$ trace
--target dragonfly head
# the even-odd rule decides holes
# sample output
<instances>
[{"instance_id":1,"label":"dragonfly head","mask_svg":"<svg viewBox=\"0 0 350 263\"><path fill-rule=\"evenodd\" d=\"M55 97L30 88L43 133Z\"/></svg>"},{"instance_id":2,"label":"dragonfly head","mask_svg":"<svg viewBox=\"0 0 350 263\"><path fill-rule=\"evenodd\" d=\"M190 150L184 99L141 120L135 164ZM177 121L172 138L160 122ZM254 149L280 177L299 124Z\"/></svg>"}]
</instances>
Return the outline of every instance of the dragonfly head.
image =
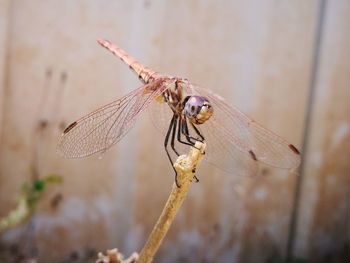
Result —
<instances>
[{"instance_id":1,"label":"dragonfly head","mask_svg":"<svg viewBox=\"0 0 350 263\"><path fill-rule=\"evenodd\" d=\"M209 100L202 96L192 95L194 96L187 96L184 101L184 113L189 120L194 124L202 124L206 121L212 116L213 112L213 108Z\"/></svg>"}]
</instances>

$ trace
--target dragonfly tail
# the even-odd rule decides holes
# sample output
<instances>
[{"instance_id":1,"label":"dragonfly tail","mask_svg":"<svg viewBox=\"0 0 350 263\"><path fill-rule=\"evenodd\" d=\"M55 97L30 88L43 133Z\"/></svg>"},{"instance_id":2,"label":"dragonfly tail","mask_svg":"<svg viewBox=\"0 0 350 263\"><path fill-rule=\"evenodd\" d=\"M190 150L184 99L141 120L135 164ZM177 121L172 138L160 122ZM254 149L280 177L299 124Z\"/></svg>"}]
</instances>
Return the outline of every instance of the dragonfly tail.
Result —
<instances>
[{"instance_id":1,"label":"dragonfly tail","mask_svg":"<svg viewBox=\"0 0 350 263\"><path fill-rule=\"evenodd\" d=\"M156 72L148 68L140 63L126 52L122 49L120 48L116 45L106 40L102 39L97 39L97 42L102 46L108 50L121 59L124 63L128 65L130 69L134 71L138 76L141 81L146 84L153 80L156 74Z\"/></svg>"}]
</instances>

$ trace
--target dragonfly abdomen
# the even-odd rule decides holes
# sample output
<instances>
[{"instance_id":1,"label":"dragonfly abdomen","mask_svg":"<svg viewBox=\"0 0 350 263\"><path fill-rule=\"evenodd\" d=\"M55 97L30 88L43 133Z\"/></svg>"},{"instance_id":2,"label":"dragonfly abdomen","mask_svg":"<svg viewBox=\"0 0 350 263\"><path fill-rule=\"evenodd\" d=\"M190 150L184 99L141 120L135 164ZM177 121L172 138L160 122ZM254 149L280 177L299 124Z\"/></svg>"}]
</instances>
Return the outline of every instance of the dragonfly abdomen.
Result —
<instances>
[{"instance_id":1,"label":"dragonfly abdomen","mask_svg":"<svg viewBox=\"0 0 350 263\"><path fill-rule=\"evenodd\" d=\"M141 81L146 84L155 79L155 76L156 72L143 65L135 59L129 55L122 49L106 40L100 39L96 40L99 44L107 49L122 60L124 63L128 65L130 69L136 73Z\"/></svg>"}]
</instances>

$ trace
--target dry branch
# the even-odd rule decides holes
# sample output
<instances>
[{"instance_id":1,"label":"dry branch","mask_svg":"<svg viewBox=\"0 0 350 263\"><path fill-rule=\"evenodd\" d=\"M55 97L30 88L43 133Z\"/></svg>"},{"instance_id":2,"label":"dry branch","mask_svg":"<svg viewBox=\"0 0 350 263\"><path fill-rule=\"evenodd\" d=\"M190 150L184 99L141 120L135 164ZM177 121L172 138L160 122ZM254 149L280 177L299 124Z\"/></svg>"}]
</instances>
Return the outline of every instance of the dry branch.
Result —
<instances>
[{"instance_id":1,"label":"dry branch","mask_svg":"<svg viewBox=\"0 0 350 263\"><path fill-rule=\"evenodd\" d=\"M179 156L174 165L178 175L177 180L181 187L177 187L175 182L173 185L170 195L160 216L139 256L137 253L133 253L129 258L124 260L122 254L116 249L108 250L106 255L99 253L97 263L130 263L134 262L141 263L148 263L152 262L153 258L160 246L169 228L184 200L195 175L195 172L200 162L203 158L206 145L200 142L196 142L195 147L191 147L189 154Z\"/></svg>"},{"instance_id":2,"label":"dry branch","mask_svg":"<svg viewBox=\"0 0 350 263\"><path fill-rule=\"evenodd\" d=\"M178 175L178 182L181 187L177 187L175 183L173 185L172 190L163 210L145 245L140 254L140 257L137 263L147 263L152 262L153 258L161 244L161 243L177 213L188 191L194 176L196 169L204 155L205 147L205 143L196 142L195 148L192 146L188 155L182 155L179 157L174 165Z\"/></svg>"}]
</instances>

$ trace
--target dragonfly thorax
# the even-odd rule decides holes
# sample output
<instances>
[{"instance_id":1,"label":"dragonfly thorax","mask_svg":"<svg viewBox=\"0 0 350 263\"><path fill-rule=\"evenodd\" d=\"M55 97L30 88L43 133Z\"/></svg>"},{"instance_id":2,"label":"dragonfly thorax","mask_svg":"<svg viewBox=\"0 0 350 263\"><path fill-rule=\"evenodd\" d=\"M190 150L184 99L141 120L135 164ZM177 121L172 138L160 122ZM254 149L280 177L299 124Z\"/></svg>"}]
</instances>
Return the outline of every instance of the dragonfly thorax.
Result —
<instances>
[{"instance_id":1,"label":"dragonfly thorax","mask_svg":"<svg viewBox=\"0 0 350 263\"><path fill-rule=\"evenodd\" d=\"M193 95L191 96L187 96L184 101L184 110L183 110L186 117L194 124L202 124L210 118L213 114L213 108L209 101L209 100L202 96Z\"/></svg>"}]
</instances>

